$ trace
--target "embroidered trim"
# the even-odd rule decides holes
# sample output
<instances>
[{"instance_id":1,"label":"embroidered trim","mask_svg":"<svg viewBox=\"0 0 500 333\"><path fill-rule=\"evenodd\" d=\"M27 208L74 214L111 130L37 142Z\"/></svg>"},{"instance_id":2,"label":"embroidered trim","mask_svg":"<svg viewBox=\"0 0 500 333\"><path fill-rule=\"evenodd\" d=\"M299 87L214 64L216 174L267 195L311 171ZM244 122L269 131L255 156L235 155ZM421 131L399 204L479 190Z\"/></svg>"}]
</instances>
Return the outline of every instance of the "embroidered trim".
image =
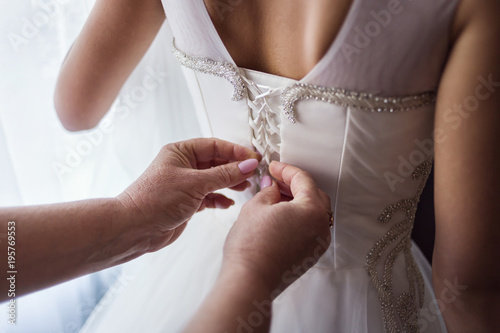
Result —
<instances>
[{"instance_id":1,"label":"embroidered trim","mask_svg":"<svg viewBox=\"0 0 500 333\"><path fill-rule=\"evenodd\" d=\"M345 107L352 107L366 111L377 112L391 112L406 111L418 108L433 103L437 94L433 92L426 92L421 94L396 97L386 97L376 96L366 93L360 93L353 91L347 91L343 89L332 88L302 83L297 83L285 89L282 95L282 103L285 113L292 122L295 123L294 105L297 101L313 99Z\"/></svg>"},{"instance_id":2,"label":"embroidered trim","mask_svg":"<svg viewBox=\"0 0 500 333\"><path fill-rule=\"evenodd\" d=\"M391 112L406 111L418 108L434 103L437 95L433 92L427 92L420 94L396 97L389 97L375 96L371 94L326 87L302 83L297 83L285 89L282 94L281 101L284 112L287 117L292 123L296 123L294 110L294 106L297 101L313 99L345 107L352 107L366 111L377 112ZM234 92L232 98L233 101L239 101L246 97L247 93L246 87L237 67L228 62L219 61L215 61L208 58L190 56L181 51L176 47L174 38L173 45L173 53L180 63L182 65L195 71L224 78L234 86Z\"/></svg>"},{"instance_id":3,"label":"embroidered trim","mask_svg":"<svg viewBox=\"0 0 500 333\"><path fill-rule=\"evenodd\" d=\"M418 333L418 310L423 307L424 297L424 284L422 276L411 252L411 235L418 203L432 166L432 161L426 161L417 167L412 174L412 180L420 180L415 197L411 199L406 199L390 205L385 209L379 217L379 222L384 224L389 223L397 212L401 212L405 215L404 220L393 226L368 252L365 265L369 276L378 293L385 330L389 333L401 332ZM393 269L395 261L402 251L404 256L409 287L408 291L395 298L393 287ZM382 261L383 252L392 244L397 244L387 255L383 265L383 273L381 278L376 266Z\"/></svg>"},{"instance_id":4,"label":"embroidered trim","mask_svg":"<svg viewBox=\"0 0 500 333\"><path fill-rule=\"evenodd\" d=\"M237 68L232 64L228 62L215 61L207 58L197 57L193 57L186 54L178 49L175 44L175 38L173 41L173 53L180 63L182 65L193 70L203 73L217 76L223 78L232 84L234 88L232 99L234 101L241 101L245 95L245 86Z\"/></svg>"}]
</instances>

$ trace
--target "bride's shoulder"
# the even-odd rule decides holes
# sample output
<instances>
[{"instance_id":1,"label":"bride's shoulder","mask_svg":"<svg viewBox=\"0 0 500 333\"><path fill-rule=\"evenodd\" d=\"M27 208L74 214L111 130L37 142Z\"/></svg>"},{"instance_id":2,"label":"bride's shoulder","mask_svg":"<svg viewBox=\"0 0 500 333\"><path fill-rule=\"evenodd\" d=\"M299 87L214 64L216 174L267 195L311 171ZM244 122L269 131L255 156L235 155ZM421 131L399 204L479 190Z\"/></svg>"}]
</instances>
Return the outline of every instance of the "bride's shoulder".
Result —
<instances>
[{"instance_id":1,"label":"bride's shoulder","mask_svg":"<svg viewBox=\"0 0 500 333\"><path fill-rule=\"evenodd\" d=\"M454 16L453 25L451 31L453 40L456 40L462 33L467 32L467 29L477 29L481 32L500 33L500 21L497 19L500 14L500 0L459 0Z\"/></svg>"}]
</instances>

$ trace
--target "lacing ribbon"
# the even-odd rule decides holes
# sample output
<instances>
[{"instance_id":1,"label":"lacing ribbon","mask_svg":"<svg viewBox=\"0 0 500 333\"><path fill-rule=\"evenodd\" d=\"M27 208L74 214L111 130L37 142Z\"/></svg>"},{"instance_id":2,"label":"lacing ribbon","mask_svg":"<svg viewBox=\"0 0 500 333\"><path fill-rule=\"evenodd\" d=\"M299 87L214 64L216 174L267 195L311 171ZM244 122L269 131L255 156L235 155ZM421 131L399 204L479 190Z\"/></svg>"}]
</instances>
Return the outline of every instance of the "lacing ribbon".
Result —
<instances>
[{"instance_id":1,"label":"lacing ribbon","mask_svg":"<svg viewBox=\"0 0 500 333\"><path fill-rule=\"evenodd\" d=\"M280 97L283 90L282 88L274 88L256 83L242 76L247 85L248 93L247 104L249 108L249 124L252 130L252 143L256 149L262 156L262 160L258 168L261 179L263 175L268 174L268 166L271 161L279 158L281 140L280 131L281 108L275 109L268 104L268 99L274 97Z\"/></svg>"}]
</instances>

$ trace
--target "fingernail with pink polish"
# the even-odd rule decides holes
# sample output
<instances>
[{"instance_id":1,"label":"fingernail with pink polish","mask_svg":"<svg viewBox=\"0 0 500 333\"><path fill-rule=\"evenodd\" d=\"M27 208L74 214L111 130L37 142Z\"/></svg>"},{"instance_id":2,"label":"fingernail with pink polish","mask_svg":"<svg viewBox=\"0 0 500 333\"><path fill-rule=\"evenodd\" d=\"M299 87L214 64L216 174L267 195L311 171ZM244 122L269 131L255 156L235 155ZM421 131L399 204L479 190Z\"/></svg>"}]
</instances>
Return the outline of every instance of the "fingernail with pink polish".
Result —
<instances>
[{"instance_id":1,"label":"fingernail with pink polish","mask_svg":"<svg viewBox=\"0 0 500 333\"><path fill-rule=\"evenodd\" d=\"M242 174L246 174L251 172L254 170L255 170L259 163L257 159L248 159L238 164L238 167L242 173Z\"/></svg>"},{"instance_id":2,"label":"fingernail with pink polish","mask_svg":"<svg viewBox=\"0 0 500 333\"><path fill-rule=\"evenodd\" d=\"M272 180L270 176L266 175L262 178L261 183L261 189L263 189L267 187L271 186L272 182Z\"/></svg>"}]
</instances>

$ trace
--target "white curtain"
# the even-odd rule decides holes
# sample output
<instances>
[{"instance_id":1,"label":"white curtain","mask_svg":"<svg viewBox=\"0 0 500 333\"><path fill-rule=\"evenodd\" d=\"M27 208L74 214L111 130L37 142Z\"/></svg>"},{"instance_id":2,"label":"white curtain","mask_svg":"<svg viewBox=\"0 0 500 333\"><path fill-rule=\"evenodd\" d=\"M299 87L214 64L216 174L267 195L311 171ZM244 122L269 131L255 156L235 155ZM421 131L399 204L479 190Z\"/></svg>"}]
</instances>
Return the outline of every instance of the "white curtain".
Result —
<instances>
[{"instance_id":1,"label":"white curtain","mask_svg":"<svg viewBox=\"0 0 500 333\"><path fill-rule=\"evenodd\" d=\"M0 2L0 206L29 205L117 195L144 170L165 143L201 136L179 65L171 55L171 36L166 24L162 28L153 45L127 82L113 106L99 126L88 132L68 133L58 121L53 105L53 94L59 68L69 47L77 36L95 0L17 0ZM5 303L0 308L0 332L77 332L96 303L116 276L117 268L72 281L40 292L17 299L17 326L7 325L7 311ZM157 86L143 85L144 77L152 77Z\"/></svg>"}]
</instances>

